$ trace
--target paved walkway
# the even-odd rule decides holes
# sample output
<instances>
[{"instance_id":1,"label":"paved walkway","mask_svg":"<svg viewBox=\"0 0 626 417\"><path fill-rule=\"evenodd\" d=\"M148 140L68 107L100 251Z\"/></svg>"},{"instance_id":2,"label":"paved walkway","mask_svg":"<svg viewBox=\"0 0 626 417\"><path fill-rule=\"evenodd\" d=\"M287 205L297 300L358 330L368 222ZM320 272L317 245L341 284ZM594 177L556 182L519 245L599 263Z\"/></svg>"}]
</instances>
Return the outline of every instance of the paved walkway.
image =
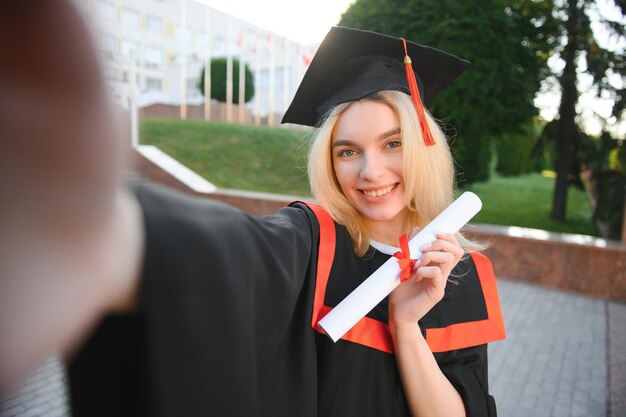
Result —
<instances>
[{"instance_id":1,"label":"paved walkway","mask_svg":"<svg viewBox=\"0 0 626 417\"><path fill-rule=\"evenodd\" d=\"M507 340L490 344L490 378L491 390L496 399L500 415L507 417L607 417L607 301L511 281L499 280L501 302L507 331Z\"/></svg>"},{"instance_id":2,"label":"paved walkway","mask_svg":"<svg viewBox=\"0 0 626 417\"><path fill-rule=\"evenodd\" d=\"M608 318L609 330L608 338L609 344L608 348L609 358L608 368L609 392L609 417L626 417L626 304L608 303Z\"/></svg>"},{"instance_id":3,"label":"paved walkway","mask_svg":"<svg viewBox=\"0 0 626 417\"><path fill-rule=\"evenodd\" d=\"M507 332L507 340L490 344L490 388L497 401L499 417L626 417L626 305L502 279L499 282L499 290ZM60 362L53 357L38 369L0 405L0 417L47 417L68 416L64 371Z\"/></svg>"},{"instance_id":4,"label":"paved walkway","mask_svg":"<svg viewBox=\"0 0 626 417\"><path fill-rule=\"evenodd\" d=\"M51 358L36 370L0 404L0 417L65 417L70 415L67 400L66 380L64 366L57 358Z\"/></svg>"}]
</instances>

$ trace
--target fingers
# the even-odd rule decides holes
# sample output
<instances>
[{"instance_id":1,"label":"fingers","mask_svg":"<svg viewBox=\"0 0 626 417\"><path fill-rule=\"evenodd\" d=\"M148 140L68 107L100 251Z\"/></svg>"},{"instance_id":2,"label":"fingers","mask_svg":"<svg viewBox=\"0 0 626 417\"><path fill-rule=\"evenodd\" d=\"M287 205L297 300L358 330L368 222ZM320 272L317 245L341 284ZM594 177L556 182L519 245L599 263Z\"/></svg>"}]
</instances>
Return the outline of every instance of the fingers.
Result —
<instances>
[{"instance_id":1,"label":"fingers","mask_svg":"<svg viewBox=\"0 0 626 417\"><path fill-rule=\"evenodd\" d=\"M420 266L427 266L432 264L437 265L445 264L455 262L456 258L455 254L448 252L432 251L425 252L420 260Z\"/></svg>"},{"instance_id":2,"label":"fingers","mask_svg":"<svg viewBox=\"0 0 626 417\"><path fill-rule=\"evenodd\" d=\"M411 283L414 285L420 285L422 289L429 296L427 297L436 303L442 299L445 293L445 291L447 276L440 266L423 266L417 268L411 278Z\"/></svg>"},{"instance_id":3,"label":"fingers","mask_svg":"<svg viewBox=\"0 0 626 417\"><path fill-rule=\"evenodd\" d=\"M420 248L424 254L428 253L437 252L437 251L450 253L454 255L457 260L461 258L464 252L463 248L460 245L454 235L442 233L437 234L438 239L431 243Z\"/></svg>"},{"instance_id":4,"label":"fingers","mask_svg":"<svg viewBox=\"0 0 626 417\"><path fill-rule=\"evenodd\" d=\"M414 277L414 282L419 282L425 279L430 279L434 280L439 279L443 277L443 273L440 267L435 265L431 266L426 266L420 267L415 270Z\"/></svg>"},{"instance_id":5,"label":"fingers","mask_svg":"<svg viewBox=\"0 0 626 417\"><path fill-rule=\"evenodd\" d=\"M454 267L462 257L464 251L454 236L450 234L438 233L437 236L439 238L432 243L421 248L423 255L415 264L412 278L413 282L419 282L423 279L431 279L437 281L445 281Z\"/></svg>"}]
</instances>

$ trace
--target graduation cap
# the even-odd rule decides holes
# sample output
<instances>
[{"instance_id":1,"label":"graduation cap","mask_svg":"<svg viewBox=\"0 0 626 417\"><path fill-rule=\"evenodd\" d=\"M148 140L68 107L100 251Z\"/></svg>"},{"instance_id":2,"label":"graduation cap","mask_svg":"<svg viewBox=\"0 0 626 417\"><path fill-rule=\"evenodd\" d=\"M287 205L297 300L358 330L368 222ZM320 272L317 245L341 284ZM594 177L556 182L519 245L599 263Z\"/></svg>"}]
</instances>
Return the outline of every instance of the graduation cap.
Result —
<instances>
[{"instance_id":1,"label":"graduation cap","mask_svg":"<svg viewBox=\"0 0 626 417\"><path fill-rule=\"evenodd\" d=\"M316 127L324 114L333 107L344 102L360 100L375 92L386 90L394 90L401 91L411 96L419 118L425 143L429 146L434 143L424 115L423 103L430 104L438 93L468 68L469 62L437 49L379 33L351 28L336 26L331 29L320 45L289 107L283 117L282 122Z\"/></svg>"}]
</instances>

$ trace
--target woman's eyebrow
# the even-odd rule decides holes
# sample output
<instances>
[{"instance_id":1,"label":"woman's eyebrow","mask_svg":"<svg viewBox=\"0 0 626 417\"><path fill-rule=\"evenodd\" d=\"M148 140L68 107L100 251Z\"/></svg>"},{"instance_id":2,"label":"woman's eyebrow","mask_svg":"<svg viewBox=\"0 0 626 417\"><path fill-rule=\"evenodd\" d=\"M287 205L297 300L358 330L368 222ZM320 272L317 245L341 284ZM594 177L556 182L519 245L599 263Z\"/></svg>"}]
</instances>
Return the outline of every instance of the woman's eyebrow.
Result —
<instances>
[{"instance_id":1,"label":"woman's eyebrow","mask_svg":"<svg viewBox=\"0 0 626 417\"><path fill-rule=\"evenodd\" d=\"M382 140L387 138L401 133L401 131L400 127L396 127L380 134L378 137L378 140ZM355 143L349 140L342 139L335 141L332 145L333 149L334 147L343 146L355 146Z\"/></svg>"},{"instance_id":2,"label":"woman's eyebrow","mask_svg":"<svg viewBox=\"0 0 626 417\"><path fill-rule=\"evenodd\" d=\"M333 149L334 147L343 146L353 146L355 145L354 142L353 142L349 140L336 140L332 145Z\"/></svg>"},{"instance_id":3,"label":"woman's eyebrow","mask_svg":"<svg viewBox=\"0 0 626 417\"><path fill-rule=\"evenodd\" d=\"M401 129L400 127L396 127L383 133L379 135L379 140L385 139L391 136L393 136L401 133Z\"/></svg>"}]
</instances>

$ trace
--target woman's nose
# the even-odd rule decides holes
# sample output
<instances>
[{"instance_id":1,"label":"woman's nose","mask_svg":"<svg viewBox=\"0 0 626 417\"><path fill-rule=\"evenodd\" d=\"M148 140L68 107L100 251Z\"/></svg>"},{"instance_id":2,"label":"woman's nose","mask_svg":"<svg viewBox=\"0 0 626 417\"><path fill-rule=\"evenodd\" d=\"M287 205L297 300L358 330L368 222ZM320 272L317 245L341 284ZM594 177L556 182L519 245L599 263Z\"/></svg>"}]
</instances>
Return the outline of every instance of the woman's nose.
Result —
<instances>
[{"instance_id":1,"label":"woman's nose","mask_svg":"<svg viewBox=\"0 0 626 417\"><path fill-rule=\"evenodd\" d=\"M382 157L373 152L367 152L363 154L361 169L360 172L360 176L362 179L371 181L376 179L381 176L384 172L384 162Z\"/></svg>"}]
</instances>

